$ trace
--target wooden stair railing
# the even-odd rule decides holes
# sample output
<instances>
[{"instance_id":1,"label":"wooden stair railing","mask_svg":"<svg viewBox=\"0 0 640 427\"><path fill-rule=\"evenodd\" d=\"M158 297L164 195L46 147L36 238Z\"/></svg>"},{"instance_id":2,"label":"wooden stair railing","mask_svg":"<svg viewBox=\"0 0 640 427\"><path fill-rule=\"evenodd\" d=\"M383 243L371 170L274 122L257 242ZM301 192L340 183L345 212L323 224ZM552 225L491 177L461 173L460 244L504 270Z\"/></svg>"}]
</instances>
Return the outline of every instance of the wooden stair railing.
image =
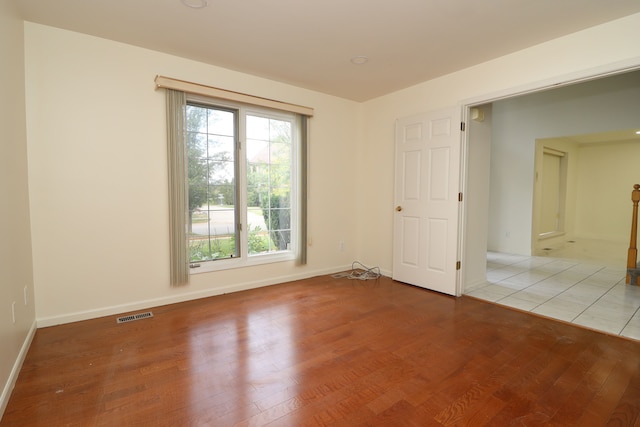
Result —
<instances>
[{"instance_id":1,"label":"wooden stair railing","mask_svg":"<svg viewBox=\"0 0 640 427\"><path fill-rule=\"evenodd\" d=\"M637 232L638 210L638 205L640 201L640 184L635 184L631 195L631 199L633 203L633 209L631 230L630 245L628 250L626 284L638 285L638 277L640 273L637 262L637 256L638 252L637 247Z\"/></svg>"}]
</instances>

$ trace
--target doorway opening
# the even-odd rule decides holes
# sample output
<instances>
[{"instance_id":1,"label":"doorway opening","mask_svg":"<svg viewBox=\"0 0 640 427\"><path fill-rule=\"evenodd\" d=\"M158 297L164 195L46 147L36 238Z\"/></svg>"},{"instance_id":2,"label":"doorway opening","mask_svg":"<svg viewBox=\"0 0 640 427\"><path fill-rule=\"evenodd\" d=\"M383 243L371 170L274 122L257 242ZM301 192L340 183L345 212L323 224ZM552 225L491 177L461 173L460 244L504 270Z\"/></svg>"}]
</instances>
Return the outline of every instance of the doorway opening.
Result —
<instances>
[{"instance_id":1,"label":"doorway opening","mask_svg":"<svg viewBox=\"0 0 640 427\"><path fill-rule=\"evenodd\" d=\"M640 70L628 72L547 90L520 95L470 107L481 111L476 121L467 110L467 143L465 149L466 174L462 289L486 279L486 251L529 256L537 255L535 251L551 246L555 249L579 239L629 241L630 192L640 177L632 163L640 157L640 144L635 131L640 129ZM545 148L556 178L546 180L554 183L555 195L547 198L536 184L536 171L539 181ZM535 201L546 200L557 213L541 216L542 204ZM539 230L540 226L556 228L552 230ZM540 220L548 222L552 226L541 226Z\"/></svg>"},{"instance_id":2,"label":"doorway opening","mask_svg":"<svg viewBox=\"0 0 640 427\"><path fill-rule=\"evenodd\" d=\"M537 294L517 308L532 310L550 301L558 290L544 287L550 281L533 270L547 268L592 268L578 265L589 263L598 268L590 273L608 276L606 281L623 281L631 215L630 193L640 174L629 163L640 157L640 138L634 132L640 129L640 71L636 70L589 81L475 105L467 107L482 110L484 119L478 122L467 110L466 180L462 288L467 295L487 283L488 277L498 280L488 257L512 257L511 269L518 263L528 264L525 274L517 278L504 278L504 294L490 297L495 302L515 297L515 293L533 285ZM565 310L570 322L591 306L574 306ZM568 298L571 294L569 287L558 292ZM578 260L571 267L563 263ZM605 135L617 135L613 140Z\"/></svg>"}]
</instances>

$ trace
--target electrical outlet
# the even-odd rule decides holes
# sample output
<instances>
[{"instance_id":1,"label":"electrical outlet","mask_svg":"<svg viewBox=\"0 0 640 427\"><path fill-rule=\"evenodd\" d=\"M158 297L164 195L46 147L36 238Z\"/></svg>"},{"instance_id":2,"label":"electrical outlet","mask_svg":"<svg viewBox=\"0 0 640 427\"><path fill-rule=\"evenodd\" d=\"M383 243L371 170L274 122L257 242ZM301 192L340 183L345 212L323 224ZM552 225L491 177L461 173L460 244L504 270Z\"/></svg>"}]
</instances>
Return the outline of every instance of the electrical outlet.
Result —
<instances>
[{"instance_id":1,"label":"electrical outlet","mask_svg":"<svg viewBox=\"0 0 640 427\"><path fill-rule=\"evenodd\" d=\"M12 321L14 325L16 321L15 318L15 307L16 303L14 300L12 303Z\"/></svg>"},{"instance_id":2,"label":"electrical outlet","mask_svg":"<svg viewBox=\"0 0 640 427\"><path fill-rule=\"evenodd\" d=\"M340 252L343 252L344 250L344 243L345 242L341 241L339 243L339 248Z\"/></svg>"}]
</instances>

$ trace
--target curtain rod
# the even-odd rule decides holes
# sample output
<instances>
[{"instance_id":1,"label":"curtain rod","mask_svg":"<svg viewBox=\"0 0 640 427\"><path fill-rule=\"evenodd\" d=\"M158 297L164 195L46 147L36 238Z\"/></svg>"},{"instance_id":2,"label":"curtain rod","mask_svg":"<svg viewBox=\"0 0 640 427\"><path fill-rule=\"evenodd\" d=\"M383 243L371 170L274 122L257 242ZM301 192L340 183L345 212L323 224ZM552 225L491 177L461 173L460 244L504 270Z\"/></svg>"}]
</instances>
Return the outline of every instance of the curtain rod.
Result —
<instances>
[{"instance_id":1,"label":"curtain rod","mask_svg":"<svg viewBox=\"0 0 640 427\"><path fill-rule=\"evenodd\" d=\"M296 113L311 117L314 112L313 108L298 105L270 99L227 90L186 81L158 75L154 79L156 85L156 89L163 88L177 90L189 93L201 95L244 103Z\"/></svg>"}]
</instances>

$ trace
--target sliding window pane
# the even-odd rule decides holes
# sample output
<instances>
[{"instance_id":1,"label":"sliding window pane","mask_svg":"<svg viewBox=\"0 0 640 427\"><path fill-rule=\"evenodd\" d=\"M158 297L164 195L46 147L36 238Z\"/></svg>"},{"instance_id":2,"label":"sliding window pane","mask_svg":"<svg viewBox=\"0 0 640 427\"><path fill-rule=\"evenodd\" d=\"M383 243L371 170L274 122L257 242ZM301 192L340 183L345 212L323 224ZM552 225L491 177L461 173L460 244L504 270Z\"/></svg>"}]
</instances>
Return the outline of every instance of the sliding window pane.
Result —
<instances>
[{"instance_id":1,"label":"sliding window pane","mask_svg":"<svg viewBox=\"0 0 640 427\"><path fill-rule=\"evenodd\" d=\"M235 112L202 105L188 105L187 110L188 123L187 130L189 177L189 238L190 260L195 262L237 257L239 252L236 243L238 239L237 231L238 213L236 207L236 175L237 171L235 155L235 132L237 118Z\"/></svg>"}]
</instances>

